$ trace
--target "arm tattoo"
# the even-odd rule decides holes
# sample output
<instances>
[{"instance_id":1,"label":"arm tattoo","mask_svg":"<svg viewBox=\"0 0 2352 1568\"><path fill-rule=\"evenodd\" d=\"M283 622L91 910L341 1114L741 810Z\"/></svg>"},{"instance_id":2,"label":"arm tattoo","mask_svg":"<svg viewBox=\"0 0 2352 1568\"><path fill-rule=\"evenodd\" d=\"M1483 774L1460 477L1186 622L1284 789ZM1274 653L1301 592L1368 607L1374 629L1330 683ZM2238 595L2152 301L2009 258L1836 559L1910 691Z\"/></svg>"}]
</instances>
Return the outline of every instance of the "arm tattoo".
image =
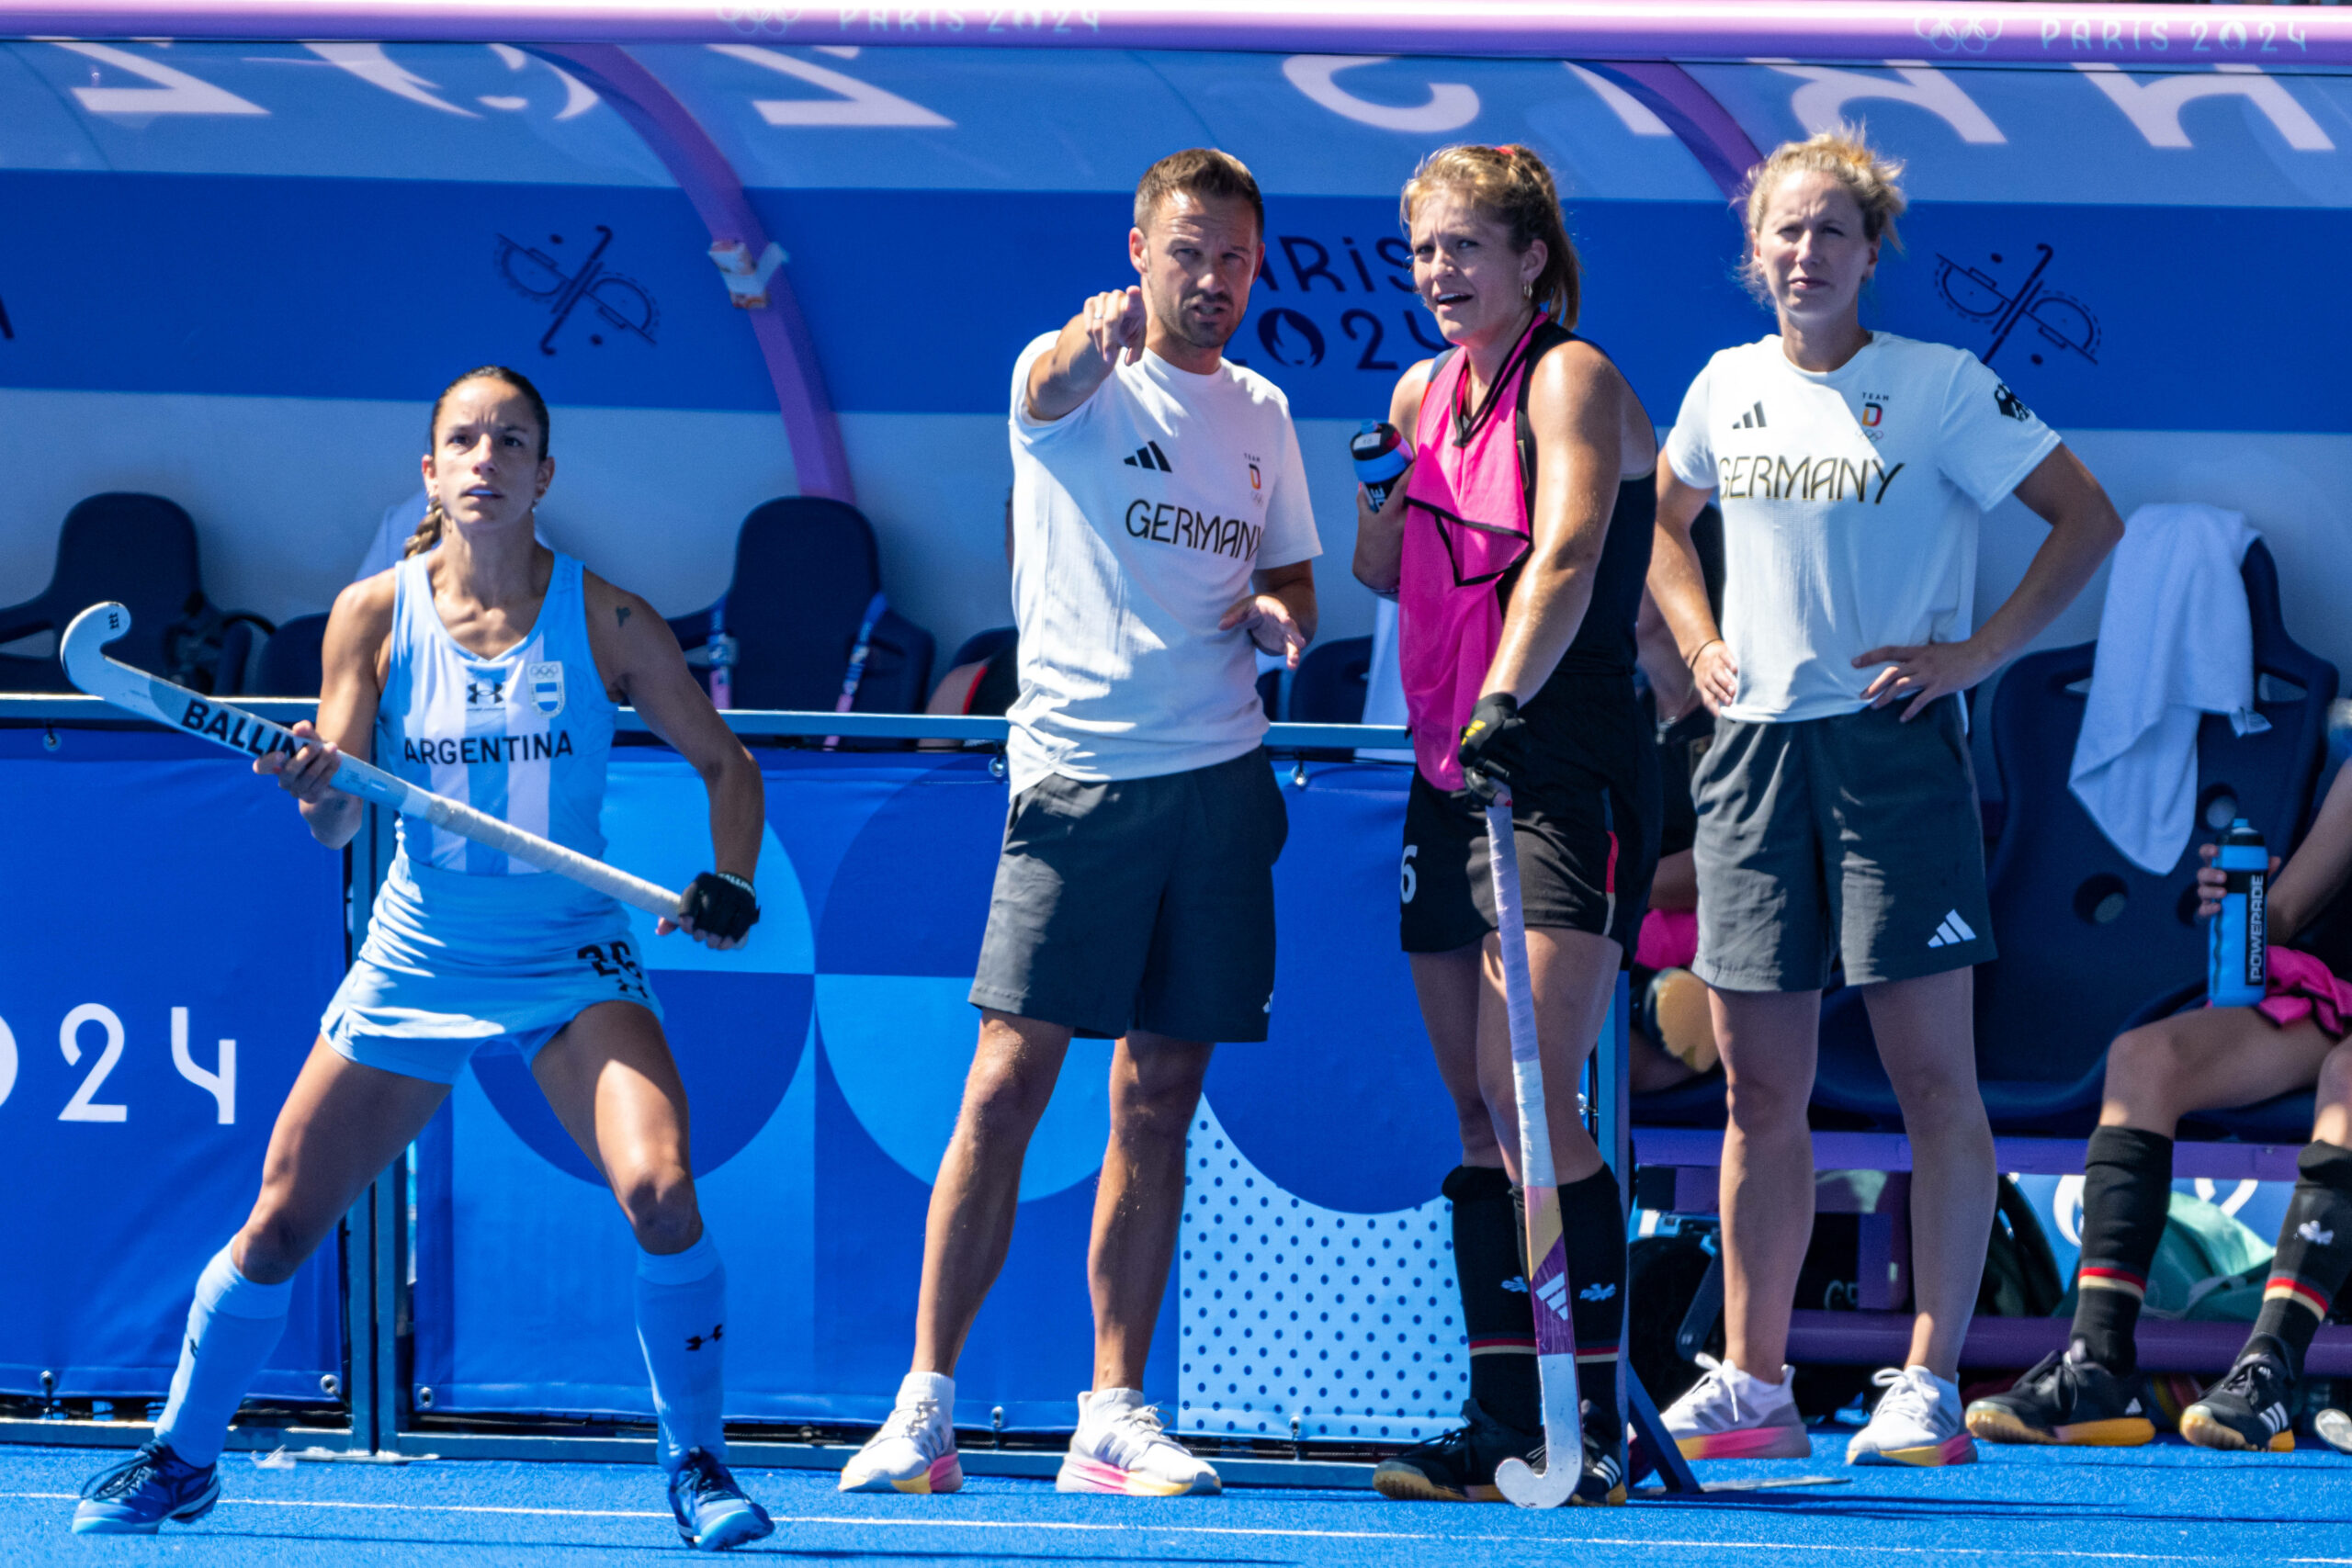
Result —
<instances>
[{"instance_id":1,"label":"arm tattoo","mask_svg":"<svg viewBox=\"0 0 2352 1568\"><path fill-rule=\"evenodd\" d=\"M625 626L632 613L630 607L626 605L616 606L616 626Z\"/></svg>"}]
</instances>

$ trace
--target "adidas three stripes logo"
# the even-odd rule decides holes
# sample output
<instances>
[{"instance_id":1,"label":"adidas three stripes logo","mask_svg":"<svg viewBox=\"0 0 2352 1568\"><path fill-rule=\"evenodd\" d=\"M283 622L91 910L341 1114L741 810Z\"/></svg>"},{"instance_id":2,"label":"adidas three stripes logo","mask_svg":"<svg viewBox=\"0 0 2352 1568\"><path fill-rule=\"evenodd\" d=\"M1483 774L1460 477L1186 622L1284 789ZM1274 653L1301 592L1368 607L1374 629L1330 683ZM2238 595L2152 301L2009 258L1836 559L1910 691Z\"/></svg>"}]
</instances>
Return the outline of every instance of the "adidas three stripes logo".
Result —
<instances>
[{"instance_id":1,"label":"adidas three stripes logo","mask_svg":"<svg viewBox=\"0 0 2352 1568\"><path fill-rule=\"evenodd\" d=\"M1975 934L1956 909L1949 912L1927 944L1930 949L1961 944L1975 940Z\"/></svg>"},{"instance_id":2,"label":"adidas three stripes logo","mask_svg":"<svg viewBox=\"0 0 2352 1568\"><path fill-rule=\"evenodd\" d=\"M1138 448L1136 453L1122 460L1124 465L1172 473L1172 468L1166 456L1158 446L1156 441L1148 441L1144 446Z\"/></svg>"},{"instance_id":3,"label":"adidas three stripes logo","mask_svg":"<svg viewBox=\"0 0 2352 1568\"><path fill-rule=\"evenodd\" d=\"M1759 400L1747 412L1744 412L1733 428L1738 429L1757 429L1765 428L1767 424L1764 410Z\"/></svg>"}]
</instances>

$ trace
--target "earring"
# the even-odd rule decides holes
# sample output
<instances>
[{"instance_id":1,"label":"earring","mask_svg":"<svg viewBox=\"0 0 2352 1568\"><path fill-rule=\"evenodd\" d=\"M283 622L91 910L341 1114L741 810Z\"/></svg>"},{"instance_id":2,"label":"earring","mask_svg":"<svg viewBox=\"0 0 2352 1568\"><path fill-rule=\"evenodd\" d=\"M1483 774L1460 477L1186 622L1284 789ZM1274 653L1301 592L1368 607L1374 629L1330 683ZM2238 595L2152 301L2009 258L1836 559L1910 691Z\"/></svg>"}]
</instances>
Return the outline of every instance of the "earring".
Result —
<instances>
[{"instance_id":1,"label":"earring","mask_svg":"<svg viewBox=\"0 0 2352 1568\"><path fill-rule=\"evenodd\" d=\"M1532 281L1522 281L1522 299L1532 299Z\"/></svg>"}]
</instances>

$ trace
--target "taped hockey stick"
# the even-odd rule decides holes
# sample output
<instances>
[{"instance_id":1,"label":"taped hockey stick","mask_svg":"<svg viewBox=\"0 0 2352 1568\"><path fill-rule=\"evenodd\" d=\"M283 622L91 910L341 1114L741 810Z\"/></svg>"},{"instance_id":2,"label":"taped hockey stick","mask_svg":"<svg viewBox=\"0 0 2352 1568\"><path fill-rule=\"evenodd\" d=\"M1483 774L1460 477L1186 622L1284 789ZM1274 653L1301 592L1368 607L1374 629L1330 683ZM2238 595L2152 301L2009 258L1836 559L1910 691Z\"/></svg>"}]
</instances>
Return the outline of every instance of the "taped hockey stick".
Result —
<instances>
[{"instance_id":1,"label":"taped hockey stick","mask_svg":"<svg viewBox=\"0 0 2352 1568\"><path fill-rule=\"evenodd\" d=\"M61 642L60 656L71 682L84 692L164 726L257 758L272 751L294 752L306 743L288 730L233 705L187 690L103 655L101 649L128 632L132 619L125 605L106 603L88 607L71 621ZM660 917L676 914L679 895L447 798L424 790L366 762L345 756L332 779L333 786L381 807L421 818Z\"/></svg>"},{"instance_id":2,"label":"taped hockey stick","mask_svg":"<svg viewBox=\"0 0 2352 1568\"><path fill-rule=\"evenodd\" d=\"M1571 1315L1572 1287L1567 1275L1535 1021L1510 799L1507 787L1498 787L1485 807L1509 1025L1527 1230L1527 1257L1535 1261L1529 1282L1535 1331L1546 1466L1540 1473L1516 1455L1498 1464L1495 1483L1506 1499L1521 1507L1555 1507L1570 1500L1583 1472L1580 1404Z\"/></svg>"}]
</instances>

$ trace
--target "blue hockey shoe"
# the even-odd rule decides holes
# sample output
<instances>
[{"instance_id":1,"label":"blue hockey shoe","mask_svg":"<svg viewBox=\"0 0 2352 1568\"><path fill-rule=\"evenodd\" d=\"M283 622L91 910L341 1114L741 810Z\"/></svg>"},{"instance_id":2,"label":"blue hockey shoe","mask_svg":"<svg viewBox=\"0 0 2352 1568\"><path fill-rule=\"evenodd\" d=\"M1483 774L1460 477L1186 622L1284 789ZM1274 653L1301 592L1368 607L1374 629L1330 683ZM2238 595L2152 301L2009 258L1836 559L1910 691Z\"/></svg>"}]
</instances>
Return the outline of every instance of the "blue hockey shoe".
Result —
<instances>
[{"instance_id":1,"label":"blue hockey shoe","mask_svg":"<svg viewBox=\"0 0 2352 1568\"><path fill-rule=\"evenodd\" d=\"M96 1475L84 1486L72 1527L74 1533L156 1533L164 1518L190 1524L213 1509L220 1495L216 1466L196 1467L184 1461L164 1442L152 1439L125 1461Z\"/></svg>"},{"instance_id":2,"label":"blue hockey shoe","mask_svg":"<svg viewBox=\"0 0 2352 1568\"><path fill-rule=\"evenodd\" d=\"M704 1551L721 1551L773 1534L774 1524L763 1509L743 1494L726 1465L700 1448L690 1450L669 1482L669 1498L681 1536L690 1547Z\"/></svg>"}]
</instances>

